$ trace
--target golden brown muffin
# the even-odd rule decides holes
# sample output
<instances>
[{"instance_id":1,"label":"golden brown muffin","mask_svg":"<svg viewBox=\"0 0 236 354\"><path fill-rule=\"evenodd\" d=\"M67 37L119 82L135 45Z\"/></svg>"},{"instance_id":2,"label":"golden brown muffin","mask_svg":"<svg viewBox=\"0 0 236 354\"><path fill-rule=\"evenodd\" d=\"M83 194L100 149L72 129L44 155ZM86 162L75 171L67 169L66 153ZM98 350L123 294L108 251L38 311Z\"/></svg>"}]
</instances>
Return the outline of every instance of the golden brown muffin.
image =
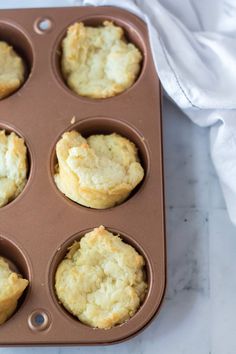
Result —
<instances>
[{"instance_id":1,"label":"golden brown muffin","mask_svg":"<svg viewBox=\"0 0 236 354\"><path fill-rule=\"evenodd\" d=\"M117 236L108 231L102 226L86 234L79 242L75 242L70 249L66 257L59 265L56 272L55 281L55 287L58 298L65 308L75 316L82 322L90 326L107 329L126 321L135 314L144 298L147 288L147 284L145 280L145 274L143 269L145 264L143 257L131 246L125 243Z\"/></svg>"},{"instance_id":2,"label":"golden brown muffin","mask_svg":"<svg viewBox=\"0 0 236 354\"><path fill-rule=\"evenodd\" d=\"M26 183L27 179L27 150L23 139L19 137L13 132L8 135L7 136L4 130L0 130L0 208L17 197L24 187Z\"/></svg>"},{"instance_id":3,"label":"golden brown muffin","mask_svg":"<svg viewBox=\"0 0 236 354\"><path fill-rule=\"evenodd\" d=\"M131 43L127 43L124 37L124 32L122 28L109 21L105 21L101 27L93 27L85 26L82 22L74 24L68 28L67 35L62 43L62 73L68 85L73 91L82 96L86 96L92 98L105 98L113 96L129 88L135 81L139 73L141 64L142 56L139 50Z\"/></svg>"},{"instance_id":4,"label":"golden brown muffin","mask_svg":"<svg viewBox=\"0 0 236 354\"><path fill-rule=\"evenodd\" d=\"M23 61L21 57L16 53L12 47L5 42L0 41L0 99L1 99L9 95L15 91L21 86L24 81L25 70Z\"/></svg>"},{"instance_id":5,"label":"golden brown muffin","mask_svg":"<svg viewBox=\"0 0 236 354\"><path fill-rule=\"evenodd\" d=\"M17 301L21 296L28 284L28 280L22 279L20 275L10 270L8 263L0 256L0 324L4 323L12 314L15 310L17 305Z\"/></svg>"},{"instance_id":6,"label":"golden brown muffin","mask_svg":"<svg viewBox=\"0 0 236 354\"><path fill-rule=\"evenodd\" d=\"M58 142L56 146L56 153L58 161L58 165L56 168L55 181L59 189L68 197L74 201L85 206L93 208L102 209L111 207L122 202L128 197L130 193L140 182L144 176L144 172L138 158L137 150L134 144L127 139L115 133L108 135L92 135L86 139L82 137L79 132L74 131L64 133L62 137Z\"/></svg>"}]
</instances>

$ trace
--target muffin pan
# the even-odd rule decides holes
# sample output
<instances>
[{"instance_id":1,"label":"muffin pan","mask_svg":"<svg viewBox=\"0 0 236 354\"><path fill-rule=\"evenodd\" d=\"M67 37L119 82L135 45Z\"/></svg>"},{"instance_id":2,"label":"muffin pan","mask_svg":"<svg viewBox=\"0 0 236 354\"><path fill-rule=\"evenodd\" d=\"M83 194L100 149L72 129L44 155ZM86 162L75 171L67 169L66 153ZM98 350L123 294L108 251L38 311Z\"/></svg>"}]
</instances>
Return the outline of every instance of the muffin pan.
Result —
<instances>
[{"instance_id":1,"label":"muffin pan","mask_svg":"<svg viewBox=\"0 0 236 354\"><path fill-rule=\"evenodd\" d=\"M76 7L68 8L5 10L0 11L0 39L9 42L24 59L27 67L27 75L25 83L17 92L0 101L0 127L24 137L28 149L29 169L28 181L23 191L14 201L0 209L0 255L6 257L30 283L19 304L17 311L7 322L0 326L0 345L35 345L106 344L125 340L136 334L147 325L158 311L164 296L166 273L162 151L161 118L161 89L152 58L146 25L138 18L132 14L120 9L111 7ZM114 233L119 233L123 240L136 248L145 257L149 289L144 302L138 311L130 320L109 330L94 329L81 323L67 312L58 302L54 289L54 276L57 265L65 255L68 247L73 241L99 225L103 225ZM56 187L53 177L56 160L55 146L62 133L74 129L78 130L85 136L95 133L118 133L134 142L138 148L141 161L145 171L144 180L123 204L109 209L101 210L90 209L77 204L65 197ZM78 96L69 89L63 80L60 69L61 42L66 33L67 27L77 21L82 21L86 24L95 26L102 23L105 19L112 20L116 24L124 28L127 38L139 48L143 55L142 69L138 78L132 87L115 97L95 100Z\"/></svg>"}]
</instances>

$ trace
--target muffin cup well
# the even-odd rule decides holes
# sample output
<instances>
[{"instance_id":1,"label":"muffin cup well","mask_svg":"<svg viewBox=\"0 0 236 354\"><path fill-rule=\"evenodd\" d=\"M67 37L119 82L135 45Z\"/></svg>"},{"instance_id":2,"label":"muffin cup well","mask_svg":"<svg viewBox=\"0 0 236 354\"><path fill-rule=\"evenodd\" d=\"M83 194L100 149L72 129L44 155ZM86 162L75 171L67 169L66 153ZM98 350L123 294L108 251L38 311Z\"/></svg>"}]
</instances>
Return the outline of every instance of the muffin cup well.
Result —
<instances>
[{"instance_id":1,"label":"muffin cup well","mask_svg":"<svg viewBox=\"0 0 236 354\"><path fill-rule=\"evenodd\" d=\"M33 64L33 51L31 42L27 35L18 27L13 23L5 21L0 21L0 41L4 41L11 45L15 51L22 59L24 64L25 70L24 81L20 87L15 91L8 96L2 99L5 99L13 95L22 88L25 84L31 72Z\"/></svg>"},{"instance_id":2,"label":"muffin cup well","mask_svg":"<svg viewBox=\"0 0 236 354\"><path fill-rule=\"evenodd\" d=\"M55 187L62 197L65 198L73 204L81 207L86 208L86 207L73 201L63 194L57 187L54 181L55 166L57 165L57 160L55 147L57 142L65 132L74 130L80 132L82 136L86 138L94 134L107 134L116 133L128 139L136 145L141 164L144 170L144 177L142 181L138 184L130 194L128 198L122 203L113 207L117 207L125 203L132 198L139 192L141 188L143 188L148 178L150 163L149 151L144 138L135 128L125 122L111 118L105 117L91 117L79 121L69 126L58 136L51 153L50 166L51 176ZM98 209L90 208L96 210L103 210L112 209L112 208L102 209Z\"/></svg>"},{"instance_id":3,"label":"muffin cup well","mask_svg":"<svg viewBox=\"0 0 236 354\"><path fill-rule=\"evenodd\" d=\"M24 141L27 151L27 178L26 183L23 189L17 197L2 207L0 207L0 213L3 208L6 209L6 208L14 206L15 202L18 202L28 189L30 182L32 174L32 168L31 168L33 163L32 160L32 155L31 150L28 145L22 133L17 129L16 128L4 123L0 122L0 130L5 130L6 133L9 134L12 132L13 132L19 137L24 139Z\"/></svg>"},{"instance_id":4,"label":"muffin cup well","mask_svg":"<svg viewBox=\"0 0 236 354\"><path fill-rule=\"evenodd\" d=\"M30 282L31 276L31 271L30 266L28 260L21 249L18 245L12 241L10 241L10 238L2 235L0 233L0 257L4 258L4 259L9 265L10 269L18 274L20 274L23 278L29 280ZM26 299L28 297L30 285L28 285L24 292L18 301L18 304L16 309L14 313L6 322L7 322L12 319L12 318L17 311L22 307L23 307Z\"/></svg>"},{"instance_id":5,"label":"muffin cup well","mask_svg":"<svg viewBox=\"0 0 236 354\"><path fill-rule=\"evenodd\" d=\"M48 280L50 292L53 301L58 310L65 316L71 320L76 322L80 327L80 325L85 326L93 330L93 327L87 325L81 322L77 317L72 315L69 311L67 311L61 303L56 294L55 287L55 275L58 267L61 262L65 257L68 252L68 248L73 245L74 241L80 241L82 237L84 237L86 233L91 232L93 228L81 231L74 235L70 237L61 245L59 245L55 253L52 258L51 264L49 270L49 280ZM144 248L132 237L123 232L107 227L104 225L107 230L115 235L117 235L121 238L123 242L130 245L141 255L142 255L145 261L144 274L145 272L146 281L148 285L147 290L145 297L136 313L127 321L111 328L123 326L137 316L142 310L147 300L149 294L151 290L153 275L151 264L147 255ZM96 329L100 330L104 331L104 329ZM99 225L94 226L98 227Z\"/></svg>"},{"instance_id":6,"label":"muffin cup well","mask_svg":"<svg viewBox=\"0 0 236 354\"><path fill-rule=\"evenodd\" d=\"M98 102L106 100L111 100L126 94L130 92L130 90L134 89L141 79L145 70L146 60L147 51L145 43L138 29L132 24L118 16L94 15L90 15L92 16L81 17L71 23L68 23L68 25L61 33L57 39L55 45L53 52L52 61L52 65L55 77L60 85L69 93L77 97L82 100L89 102ZM66 35L68 27L72 25L77 22L83 22L87 26L96 27L101 26L105 20L112 21L116 25L124 29L125 38L128 42L133 43L140 51L143 57L141 63L139 72L135 81L132 86L120 93L114 96L105 98L100 98L96 99L82 96L78 94L69 88L63 75L61 69L62 46L62 42Z\"/></svg>"}]
</instances>

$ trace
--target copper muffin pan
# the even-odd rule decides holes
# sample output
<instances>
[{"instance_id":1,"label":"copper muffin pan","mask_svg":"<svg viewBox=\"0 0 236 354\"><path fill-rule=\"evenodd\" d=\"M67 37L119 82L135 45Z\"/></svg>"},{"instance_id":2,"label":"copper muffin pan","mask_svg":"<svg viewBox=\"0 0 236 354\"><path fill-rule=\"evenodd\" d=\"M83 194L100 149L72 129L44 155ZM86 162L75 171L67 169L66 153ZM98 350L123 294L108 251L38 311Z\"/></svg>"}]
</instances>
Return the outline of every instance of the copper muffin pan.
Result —
<instances>
[{"instance_id":1,"label":"copper muffin pan","mask_svg":"<svg viewBox=\"0 0 236 354\"><path fill-rule=\"evenodd\" d=\"M0 255L5 257L31 282L19 303L17 311L7 322L0 326L0 345L54 345L107 344L125 340L136 334L147 325L158 311L164 296L166 275L162 149L161 118L161 89L152 58L146 25L138 18L132 14L114 7L74 7L68 8L5 10L0 11L0 39L9 42L24 59L27 67L26 81L20 89L10 96L0 101L0 127L24 137L28 149L29 171L28 181L22 193L12 202L0 209ZM94 329L83 324L64 310L57 300L54 290L54 277L56 266L64 256L69 245L88 231L102 224L112 232L119 233L124 241L132 245L145 257L149 288L144 302L136 314L125 323L108 330ZM72 129L76 129L86 136L92 133L106 133L117 132L133 141L138 147L141 161L145 171L145 178L127 201L116 207L104 210L95 210L78 205L67 198L57 189L53 179L54 166L56 161L55 145L63 132ZM139 47L143 54L142 68L139 77L131 88L112 98L97 100L80 97L72 92L65 84L60 72L61 41L65 35L67 27L76 21L83 21L87 24L95 26L102 23L104 19L109 19L124 28L128 39Z\"/></svg>"}]
</instances>

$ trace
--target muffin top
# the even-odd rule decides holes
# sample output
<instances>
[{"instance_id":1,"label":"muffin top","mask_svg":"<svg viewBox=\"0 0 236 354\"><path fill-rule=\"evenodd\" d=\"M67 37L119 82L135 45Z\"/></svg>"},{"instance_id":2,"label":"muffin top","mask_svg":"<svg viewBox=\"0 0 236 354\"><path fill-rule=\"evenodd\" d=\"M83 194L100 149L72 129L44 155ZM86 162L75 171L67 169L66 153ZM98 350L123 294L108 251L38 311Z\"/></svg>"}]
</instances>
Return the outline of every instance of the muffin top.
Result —
<instances>
[{"instance_id":1,"label":"muffin top","mask_svg":"<svg viewBox=\"0 0 236 354\"><path fill-rule=\"evenodd\" d=\"M93 27L85 26L82 22L74 24L68 28L67 34L62 43L62 73L69 87L75 92L80 95L92 98L105 98L113 96L129 88L134 82L139 74L142 55L135 45L126 41L123 29L109 21L104 21L103 26L97 27Z\"/></svg>"},{"instance_id":2,"label":"muffin top","mask_svg":"<svg viewBox=\"0 0 236 354\"><path fill-rule=\"evenodd\" d=\"M131 246L125 243L117 236L108 231L102 226L101 226L83 236L80 241L73 244L65 258L59 265L55 277L55 287L57 295L59 299L67 310L77 317L82 322L93 327L104 328L108 329L129 319L138 309L146 293L147 285L143 268L145 264L143 257Z\"/></svg>"},{"instance_id":3,"label":"muffin top","mask_svg":"<svg viewBox=\"0 0 236 354\"><path fill-rule=\"evenodd\" d=\"M107 135L92 135L86 139L77 131L65 132L57 144L56 151L58 162L57 172L55 176L55 180L59 189L71 199L85 206L96 208L106 208L111 207L122 202L143 178L144 172L138 158L137 149L134 144L127 139L115 133Z\"/></svg>"},{"instance_id":4,"label":"muffin top","mask_svg":"<svg viewBox=\"0 0 236 354\"><path fill-rule=\"evenodd\" d=\"M5 205L16 197L22 190L25 185L27 178L27 150L23 139L19 137L12 131L8 136L4 130L0 130L0 207Z\"/></svg>"},{"instance_id":5,"label":"muffin top","mask_svg":"<svg viewBox=\"0 0 236 354\"><path fill-rule=\"evenodd\" d=\"M28 284L28 280L22 279L20 275L10 270L8 263L3 259L5 258L0 257L0 324L2 324L14 311L17 305L17 302L20 297Z\"/></svg>"},{"instance_id":6,"label":"muffin top","mask_svg":"<svg viewBox=\"0 0 236 354\"><path fill-rule=\"evenodd\" d=\"M14 50L10 45L3 41L0 41L0 99L1 99L9 95L15 91L21 86L24 81L24 77L25 71L24 64L22 59Z\"/></svg>"}]
</instances>

